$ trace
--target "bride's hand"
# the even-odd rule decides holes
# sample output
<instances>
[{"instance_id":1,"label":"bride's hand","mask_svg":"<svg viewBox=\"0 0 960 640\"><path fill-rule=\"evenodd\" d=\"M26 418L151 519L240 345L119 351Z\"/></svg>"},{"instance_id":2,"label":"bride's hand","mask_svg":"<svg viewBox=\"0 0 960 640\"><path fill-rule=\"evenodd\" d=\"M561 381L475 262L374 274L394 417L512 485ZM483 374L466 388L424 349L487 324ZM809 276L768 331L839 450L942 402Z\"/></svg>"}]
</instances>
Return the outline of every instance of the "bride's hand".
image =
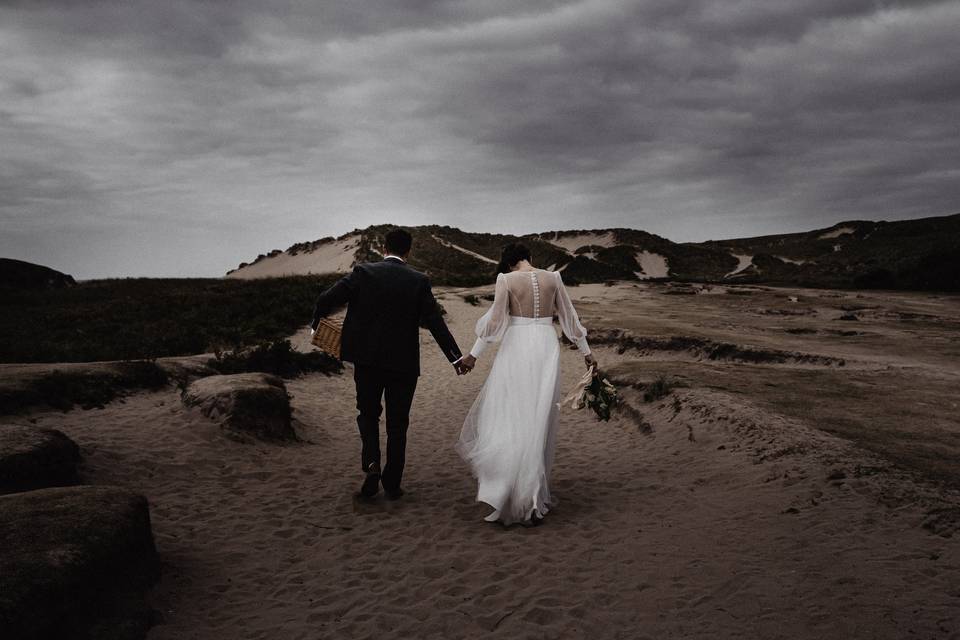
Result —
<instances>
[{"instance_id":1,"label":"bride's hand","mask_svg":"<svg viewBox=\"0 0 960 640\"><path fill-rule=\"evenodd\" d=\"M584 360L587 367L589 368L598 369L598 363L592 353L584 356Z\"/></svg>"},{"instance_id":2,"label":"bride's hand","mask_svg":"<svg viewBox=\"0 0 960 640\"><path fill-rule=\"evenodd\" d=\"M464 373L469 373L475 366L476 362L476 358L470 354L465 356L457 363L461 365Z\"/></svg>"}]
</instances>

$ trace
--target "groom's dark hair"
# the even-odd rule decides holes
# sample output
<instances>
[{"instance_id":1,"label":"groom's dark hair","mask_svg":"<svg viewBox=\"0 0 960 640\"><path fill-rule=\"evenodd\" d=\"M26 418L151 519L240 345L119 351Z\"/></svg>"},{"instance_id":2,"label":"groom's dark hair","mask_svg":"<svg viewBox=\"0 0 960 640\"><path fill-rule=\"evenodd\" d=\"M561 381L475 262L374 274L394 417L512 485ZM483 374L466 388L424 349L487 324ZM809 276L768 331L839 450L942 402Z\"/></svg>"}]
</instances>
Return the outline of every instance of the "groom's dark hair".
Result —
<instances>
[{"instance_id":1,"label":"groom's dark hair","mask_svg":"<svg viewBox=\"0 0 960 640\"><path fill-rule=\"evenodd\" d=\"M405 255L410 251L412 244L412 237L410 233L405 230L400 228L396 228L388 232L385 236L385 243L386 251L391 254L401 256Z\"/></svg>"}]
</instances>

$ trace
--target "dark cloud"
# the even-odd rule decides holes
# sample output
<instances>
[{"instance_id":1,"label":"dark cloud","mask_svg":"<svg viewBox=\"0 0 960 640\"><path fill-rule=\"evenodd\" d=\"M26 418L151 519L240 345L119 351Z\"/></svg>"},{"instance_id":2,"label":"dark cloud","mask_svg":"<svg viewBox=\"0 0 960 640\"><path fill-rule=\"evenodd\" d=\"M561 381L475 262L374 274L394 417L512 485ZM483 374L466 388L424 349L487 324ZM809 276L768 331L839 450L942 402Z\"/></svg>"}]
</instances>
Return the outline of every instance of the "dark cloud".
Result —
<instances>
[{"instance_id":1,"label":"dark cloud","mask_svg":"<svg viewBox=\"0 0 960 640\"><path fill-rule=\"evenodd\" d=\"M951 2L852 0L677 0L556 2L492 0L330 2L146 1L34 2L0 2L0 216L5 228L0 254L50 263L84 277L124 274L216 274L265 250L378 222L441 223L477 230L520 232L586 226L635 226L681 241L808 229L845 219L917 217L959 211L960 38L960 6Z\"/></svg>"}]
</instances>

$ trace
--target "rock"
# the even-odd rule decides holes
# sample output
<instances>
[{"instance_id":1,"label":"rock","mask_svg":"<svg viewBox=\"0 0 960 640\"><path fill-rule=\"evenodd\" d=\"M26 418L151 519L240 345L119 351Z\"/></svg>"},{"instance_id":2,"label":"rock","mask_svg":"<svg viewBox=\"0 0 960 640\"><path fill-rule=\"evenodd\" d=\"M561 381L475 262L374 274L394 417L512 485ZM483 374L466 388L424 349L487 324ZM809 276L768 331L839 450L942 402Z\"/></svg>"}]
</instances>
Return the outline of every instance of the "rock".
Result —
<instances>
[{"instance_id":1,"label":"rock","mask_svg":"<svg viewBox=\"0 0 960 640\"><path fill-rule=\"evenodd\" d=\"M144 599L145 591L159 578L159 562L152 533L147 499L138 494L118 487L79 486L34 490L0 497L0 604L0 628L5 639L32 640L55 638L98 638L125 640L144 637L154 618Z\"/></svg>"},{"instance_id":2,"label":"rock","mask_svg":"<svg viewBox=\"0 0 960 640\"><path fill-rule=\"evenodd\" d=\"M0 424L0 494L24 491L40 488L78 484L77 465L80 459L79 446L60 431L29 426L10 424Z\"/></svg>"},{"instance_id":3,"label":"rock","mask_svg":"<svg viewBox=\"0 0 960 640\"><path fill-rule=\"evenodd\" d=\"M203 414L211 419L222 420L221 425L229 434L244 439L250 436L266 440L297 440L291 425L291 412L288 395L283 381L276 376L263 373L243 373L228 375L218 375L200 379L193 382L186 388L182 396L184 404L189 407L198 407Z\"/></svg>"}]
</instances>

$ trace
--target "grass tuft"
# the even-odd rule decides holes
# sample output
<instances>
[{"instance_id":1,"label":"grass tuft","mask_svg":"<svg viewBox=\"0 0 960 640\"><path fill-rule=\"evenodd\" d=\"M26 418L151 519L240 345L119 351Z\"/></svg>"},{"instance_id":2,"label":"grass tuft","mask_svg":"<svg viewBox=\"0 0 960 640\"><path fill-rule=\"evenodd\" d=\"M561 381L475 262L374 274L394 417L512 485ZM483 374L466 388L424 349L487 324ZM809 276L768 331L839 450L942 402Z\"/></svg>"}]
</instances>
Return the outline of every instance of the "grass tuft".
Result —
<instances>
[{"instance_id":1,"label":"grass tuft","mask_svg":"<svg viewBox=\"0 0 960 640\"><path fill-rule=\"evenodd\" d=\"M85 409L101 408L113 400L135 389L160 389L169 383L169 374L153 360L120 362L109 369L94 371L74 371L56 370L35 380L26 392L12 395L0 404L0 413L13 413L28 406L42 404L61 410L67 411L78 405Z\"/></svg>"},{"instance_id":2,"label":"grass tuft","mask_svg":"<svg viewBox=\"0 0 960 640\"><path fill-rule=\"evenodd\" d=\"M653 382L646 386L643 397L645 402L653 402L663 398L670 394L679 385L676 381L671 381L664 375L659 375Z\"/></svg>"}]
</instances>

